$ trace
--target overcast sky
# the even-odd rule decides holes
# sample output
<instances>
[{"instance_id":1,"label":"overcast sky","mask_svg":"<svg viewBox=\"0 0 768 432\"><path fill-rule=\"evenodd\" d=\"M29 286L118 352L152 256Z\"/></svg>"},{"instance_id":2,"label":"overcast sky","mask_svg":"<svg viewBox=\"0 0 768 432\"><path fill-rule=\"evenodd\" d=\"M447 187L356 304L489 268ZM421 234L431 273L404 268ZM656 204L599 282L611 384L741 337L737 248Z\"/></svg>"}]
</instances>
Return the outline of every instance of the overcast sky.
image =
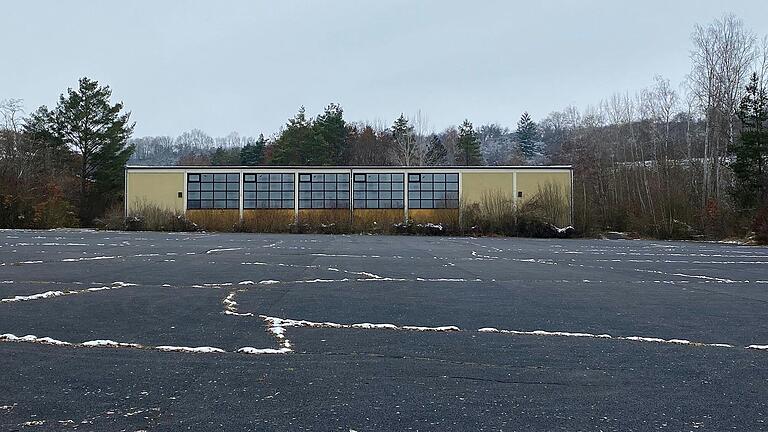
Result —
<instances>
[{"instance_id":1,"label":"overcast sky","mask_svg":"<svg viewBox=\"0 0 768 432\"><path fill-rule=\"evenodd\" d=\"M123 101L137 123L134 135L175 135L195 127L217 137L234 130L246 135L273 134L304 104L312 116L331 101L342 104L346 119L389 123L402 112L409 116L420 110L435 130L469 119L477 125L494 122L513 127L523 110L539 119L572 103L580 108L594 103L616 91L634 91L650 84L656 73L678 85L689 70L690 34L695 23L706 23L726 13L734 13L759 35L768 34L768 0L505 1L358 1L89 1L5 1L0 8L0 37L3 42L0 72L0 99L22 98L28 112L43 104L54 106L59 94L76 84L79 77L88 76L112 87L113 97Z\"/></svg>"}]
</instances>

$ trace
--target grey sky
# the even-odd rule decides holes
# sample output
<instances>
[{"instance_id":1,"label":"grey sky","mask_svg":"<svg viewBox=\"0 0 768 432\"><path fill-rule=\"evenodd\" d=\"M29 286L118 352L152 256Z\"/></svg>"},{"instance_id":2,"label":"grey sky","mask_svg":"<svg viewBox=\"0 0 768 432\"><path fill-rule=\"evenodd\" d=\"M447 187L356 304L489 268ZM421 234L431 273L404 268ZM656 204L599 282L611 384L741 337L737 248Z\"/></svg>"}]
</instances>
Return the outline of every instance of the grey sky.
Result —
<instances>
[{"instance_id":1,"label":"grey sky","mask_svg":"<svg viewBox=\"0 0 768 432\"><path fill-rule=\"evenodd\" d=\"M247 135L272 134L303 104L313 116L331 101L342 104L347 119L390 123L400 113L413 114L420 109L435 130L469 119L476 124L495 122L512 127L525 109L536 119L572 103L579 107L594 103L616 91L633 91L650 84L656 73L680 83L689 69L690 34L695 23L706 23L730 11L761 36L768 33L768 1L661 0L547 1L257 1L26 1L3 2L0 8L0 36L4 42L0 74L0 99L23 98L28 112L42 104L53 106L59 94L86 75L112 87L114 97L123 100L137 123L135 135L174 135L195 127L217 136L235 130Z\"/></svg>"}]
</instances>

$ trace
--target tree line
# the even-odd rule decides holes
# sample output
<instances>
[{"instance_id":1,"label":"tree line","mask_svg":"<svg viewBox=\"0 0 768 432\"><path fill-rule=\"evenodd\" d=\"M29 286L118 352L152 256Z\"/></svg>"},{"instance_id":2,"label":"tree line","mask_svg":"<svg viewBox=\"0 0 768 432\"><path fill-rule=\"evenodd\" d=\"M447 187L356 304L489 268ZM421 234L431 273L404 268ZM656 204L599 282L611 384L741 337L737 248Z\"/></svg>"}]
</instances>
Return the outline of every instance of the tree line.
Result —
<instances>
[{"instance_id":1,"label":"tree line","mask_svg":"<svg viewBox=\"0 0 768 432\"><path fill-rule=\"evenodd\" d=\"M131 138L133 126L121 103L110 103L110 89L84 77L77 88L66 91L52 111L43 107L26 116L18 99L2 103L0 171L0 225L5 226L31 226L58 217L69 223L88 224L120 201L123 164L158 165L345 165L376 166L573 164L575 173L574 198L576 223L583 232L606 230L631 231L660 238L741 236L751 230L768 237L768 157L766 83L768 76L768 39L755 36L737 17L727 15L706 25L696 25L691 35L691 72L679 88L659 75L645 88L635 93L616 93L582 110L569 106L536 122L524 112L513 130L498 124L473 125L469 120L438 132L431 128L424 114L401 115L388 125L346 121L341 105L332 103L313 118L301 107L274 136L247 137L234 132L216 139L197 129L173 136Z\"/></svg>"}]
</instances>

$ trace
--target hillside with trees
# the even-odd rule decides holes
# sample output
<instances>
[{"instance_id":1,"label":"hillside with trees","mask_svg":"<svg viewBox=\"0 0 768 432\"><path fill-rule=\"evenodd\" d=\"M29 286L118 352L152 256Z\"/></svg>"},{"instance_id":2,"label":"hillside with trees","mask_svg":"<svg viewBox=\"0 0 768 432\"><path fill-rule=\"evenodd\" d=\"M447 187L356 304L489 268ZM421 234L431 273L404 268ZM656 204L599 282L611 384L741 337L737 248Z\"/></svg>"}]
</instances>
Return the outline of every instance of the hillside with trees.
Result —
<instances>
[{"instance_id":1,"label":"hillside with trees","mask_svg":"<svg viewBox=\"0 0 768 432\"><path fill-rule=\"evenodd\" d=\"M123 165L245 165L249 166L310 165L412 166L573 164L574 168L574 213L578 230L588 235L607 230L627 231L658 238L742 238L752 231L765 242L768 238L768 102L765 91L768 74L768 39L758 37L733 16L725 16L708 24L694 27L691 38L691 71L680 87L659 75L638 92L617 92L584 109L568 106L536 121L526 112L509 114L509 125L474 123L467 118L462 124L435 131L423 113L401 114L388 125L349 121L341 105L334 102L312 117L302 106L274 135L253 137L233 133L215 138L196 128L176 136L132 137L133 123L121 102L111 103L111 89L87 78L61 95L55 109L41 107L26 115L22 101L15 99L2 101L0 135L0 227L89 226L112 207L119 206Z\"/></svg>"}]
</instances>

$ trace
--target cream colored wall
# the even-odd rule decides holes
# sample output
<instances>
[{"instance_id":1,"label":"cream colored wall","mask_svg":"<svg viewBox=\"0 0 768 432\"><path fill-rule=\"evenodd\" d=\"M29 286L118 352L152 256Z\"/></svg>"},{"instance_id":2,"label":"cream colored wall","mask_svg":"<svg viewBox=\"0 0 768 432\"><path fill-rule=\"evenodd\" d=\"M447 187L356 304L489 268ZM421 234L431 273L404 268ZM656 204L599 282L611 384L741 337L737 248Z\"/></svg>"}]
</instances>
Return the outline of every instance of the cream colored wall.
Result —
<instances>
[{"instance_id":1,"label":"cream colored wall","mask_svg":"<svg viewBox=\"0 0 768 432\"><path fill-rule=\"evenodd\" d=\"M539 187L549 183L559 188L567 204L570 205L571 183L571 173L566 171L564 172L536 172L518 171L517 174L516 184L518 192L523 192L522 201L532 197L539 191Z\"/></svg>"},{"instance_id":2,"label":"cream colored wall","mask_svg":"<svg viewBox=\"0 0 768 432\"><path fill-rule=\"evenodd\" d=\"M500 193L511 198L513 195L513 172L496 173L488 172L465 172L461 174L461 198L466 204L480 202L484 194L489 193Z\"/></svg>"},{"instance_id":3,"label":"cream colored wall","mask_svg":"<svg viewBox=\"0 0 768 432\"><path fill-rule=\"evenodd\" d=\"M184 212L184 198L178 198L178 193L184 191L184 172L169 172L129 171L127 174L127 209L129 215L134 210L143 202L155 205L159 207L176 211L180 213Z\"/></svg>"}]
</instances>

